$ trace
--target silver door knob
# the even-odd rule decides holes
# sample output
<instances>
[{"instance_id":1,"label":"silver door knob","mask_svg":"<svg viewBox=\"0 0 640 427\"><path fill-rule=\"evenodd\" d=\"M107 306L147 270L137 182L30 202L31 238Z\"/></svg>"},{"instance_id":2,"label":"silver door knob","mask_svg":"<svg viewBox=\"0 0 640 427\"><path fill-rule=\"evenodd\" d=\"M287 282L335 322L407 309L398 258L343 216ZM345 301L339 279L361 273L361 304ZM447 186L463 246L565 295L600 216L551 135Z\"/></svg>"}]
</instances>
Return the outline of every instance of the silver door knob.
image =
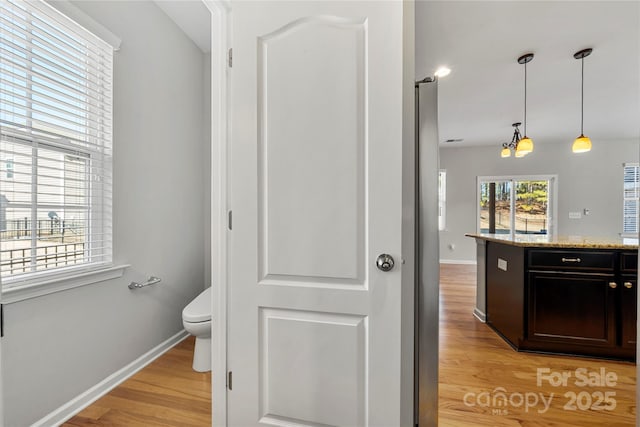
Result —
<instances>
[{"instance_id":1,"label":"silver door knob","mask_svg":"<svg viewBox=\"0 0 640 427\"><path fill-rule=\"evenodd\" d=\"M376 264L377 268L382 271L387 272L393 269L394 265L394 260L392 256L387 254L381 254L377 257Z\"/></svg>"}]
</instances>

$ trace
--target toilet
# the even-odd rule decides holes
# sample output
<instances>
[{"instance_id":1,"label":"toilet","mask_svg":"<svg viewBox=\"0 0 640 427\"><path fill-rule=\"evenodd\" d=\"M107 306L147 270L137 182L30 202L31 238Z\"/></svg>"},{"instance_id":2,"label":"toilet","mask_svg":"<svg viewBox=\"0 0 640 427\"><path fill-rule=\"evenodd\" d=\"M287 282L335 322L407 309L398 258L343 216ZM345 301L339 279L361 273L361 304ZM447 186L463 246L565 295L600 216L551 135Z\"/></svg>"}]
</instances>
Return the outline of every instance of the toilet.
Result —
<instances>
[{"instance_id":1,"label":"toilet","mask_svg":"<svg viewBox=\"0 0 640 427\"><path fill-rule=\"evenodd\" d=\"M196 337L195 347L193 361L193 369L198 372L206 372L211 370L211 315L212 311L211 300L211 288L209 287L201 293L185 307L182 313L183 325L185 330Z\"/></svg>"}]
</instances>

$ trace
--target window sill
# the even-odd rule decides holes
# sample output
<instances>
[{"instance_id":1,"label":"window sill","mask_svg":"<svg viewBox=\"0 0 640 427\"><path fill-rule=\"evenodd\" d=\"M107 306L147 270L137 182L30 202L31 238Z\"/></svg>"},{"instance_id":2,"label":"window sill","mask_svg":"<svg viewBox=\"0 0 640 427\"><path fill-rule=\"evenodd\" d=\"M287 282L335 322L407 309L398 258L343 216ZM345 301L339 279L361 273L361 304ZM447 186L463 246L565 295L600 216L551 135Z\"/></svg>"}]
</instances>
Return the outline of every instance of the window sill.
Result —
<instances>
[{"instance_id":1,"label":"window sill","mask_svg":"<svg viewBox=\"0 0 640 427\"><path fill-rule=\"evenodd\" d=\"M124 270L131 265L118 265L89 271L85 271L56 277L50 277L34 282L20 286L12 287L3 289L1 298L2 304L10 304L54 293L121 277L124 273Z\"/></svg>"}]
</instances>

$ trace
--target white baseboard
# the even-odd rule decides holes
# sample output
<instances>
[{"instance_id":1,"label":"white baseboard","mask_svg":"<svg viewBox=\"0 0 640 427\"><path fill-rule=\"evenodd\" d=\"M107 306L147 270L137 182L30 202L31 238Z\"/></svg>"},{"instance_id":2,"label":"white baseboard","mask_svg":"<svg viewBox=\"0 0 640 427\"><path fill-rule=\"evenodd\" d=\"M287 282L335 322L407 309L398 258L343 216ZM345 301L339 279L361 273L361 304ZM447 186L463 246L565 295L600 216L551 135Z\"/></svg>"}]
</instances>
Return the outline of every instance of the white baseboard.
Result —
<instances>
[{"instance_id":1,"label":"white baseboard","mask_svg":"<svg viewBox=\"0 0 640 427\"><path fill-rule=\"evenodd\" d=\"M475 317L479 320L484 323L486 323L486 314L484 313L476 307L473 312L474 317Z\"/></svg>"},{"instance_id":2,"label":"white baseboard","mask_svg":"<svg viewBox=\"0 0 640 427\"><path fill-rule=\"evenodd\" d=\"M60 425L103 396L146 366L190 335L184 330L182 330L129 364L106 378L94 386L69 401L34 423L31 427L43 427L56 426Z\"/></svg>"},{"instance_id":3,"label":"white baseboard","mask_svg":"<svg viewBox=\"0 0 640 427\"><path fill-rule=\"evenodd\" d=\"M477 265L477 264L476 260L458 260L444 259L440 259L440 264L452 264L471 265Z\"/></svg>"}]
</instances>

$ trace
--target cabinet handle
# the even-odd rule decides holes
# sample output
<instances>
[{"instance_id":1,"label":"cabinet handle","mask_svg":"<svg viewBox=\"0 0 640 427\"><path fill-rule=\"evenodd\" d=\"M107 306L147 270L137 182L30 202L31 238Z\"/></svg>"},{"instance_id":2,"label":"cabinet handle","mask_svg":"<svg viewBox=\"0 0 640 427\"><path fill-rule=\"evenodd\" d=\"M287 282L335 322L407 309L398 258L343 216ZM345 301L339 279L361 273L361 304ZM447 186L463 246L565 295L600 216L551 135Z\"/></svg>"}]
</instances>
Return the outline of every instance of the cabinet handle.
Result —
<instances>
[{"instance_id":1,"label":"cabinet handle","mask_svg":"<svg viewBox=\"0 0 640 427\"><path fill-rule=\"evenodd\" d=\"M565 263L580 263L581 261L581 259L579 258L564 258L564 257L560 260Z\"/></svg>"},{"instance_id":2,"label":"cabinet handle","mask_svg":"<svg viewBox=\"0 0 640 427\"><path fill-rule=\"evenodd\" d=\"M633 286L634 285L630 282L625 282L624 285L627 289L631 289Z\"/></svg>"},{"instance_id":3,"label":"cabinet handle","mask_svg":"<svg viewBox=\"0 0 640 427\"><path fill-rule=\"evenodd\" d=\"M617 286L618 285L614 282L610 282L609 285L610 288L615 289Z\"/></svg>"}]
</instances>

